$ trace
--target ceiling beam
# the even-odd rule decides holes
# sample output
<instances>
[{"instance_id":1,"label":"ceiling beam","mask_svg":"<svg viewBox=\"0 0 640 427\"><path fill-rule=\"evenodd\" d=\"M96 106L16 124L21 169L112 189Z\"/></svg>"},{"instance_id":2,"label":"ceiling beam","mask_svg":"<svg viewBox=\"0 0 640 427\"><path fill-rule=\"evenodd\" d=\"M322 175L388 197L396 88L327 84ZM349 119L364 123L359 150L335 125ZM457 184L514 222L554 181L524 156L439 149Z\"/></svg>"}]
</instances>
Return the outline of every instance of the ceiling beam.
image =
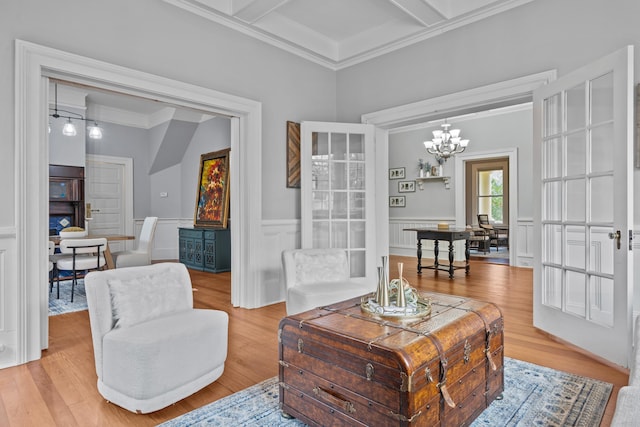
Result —
<instances>
[{"instance_id":1,"label":"ceiling beam","mask_svg":"<svg viewBox=\"0 0 640 427\"><path fill-rule=\"evenodd\" d=\"M255 23L263 17L290 1L291 0L235 0L233 10L233 16L242 21L248 23ZM235 10L236 2L239 6L243 6L241 9Z\"/></svg>"},{"instance_id":2,"label":"ceiling beam","mask_svg":"<svg viewBox=\"0 0 640 427\"><path fill-rule=\"evenodd\" d=\"M390 0L390 3L394 5L410 16L423 26L429 27L445 20L446 18L442 13L423 0Z\"/></svg>"}]
</instances>

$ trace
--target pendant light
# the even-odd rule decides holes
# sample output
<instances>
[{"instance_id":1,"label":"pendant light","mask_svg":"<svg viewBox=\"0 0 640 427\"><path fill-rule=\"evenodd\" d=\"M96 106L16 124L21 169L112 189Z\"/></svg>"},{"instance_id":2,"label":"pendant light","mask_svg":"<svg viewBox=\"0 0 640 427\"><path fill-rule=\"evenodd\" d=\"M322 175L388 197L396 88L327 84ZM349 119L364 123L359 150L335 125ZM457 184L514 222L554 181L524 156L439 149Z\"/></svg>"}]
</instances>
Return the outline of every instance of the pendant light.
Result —
<instances>
[{"instance_id":1,"label":"pendant light","mask_svg":"<svg viewBox=\"0 0 640 427\"><path fill-rule=\"evenodd\" d=\"M57 90L57 82L55 85L55 101L54 108L50 109L54 111L49 116L55 119L62 118L68 120L64 123L62 131L63 135L68 136L77 136L77 130L76 126L71 120L79 120L87 122L93 122L93 125L88 126L88 138L97 140L102 139L103 135L102 130L99 126L96 120L84 117L83 115L70 111L58 109ZM51 123L49 123L49 134L51 130ZM60 112L65 113L69 115L61 115Z\"/></svg>"}]
</instances>

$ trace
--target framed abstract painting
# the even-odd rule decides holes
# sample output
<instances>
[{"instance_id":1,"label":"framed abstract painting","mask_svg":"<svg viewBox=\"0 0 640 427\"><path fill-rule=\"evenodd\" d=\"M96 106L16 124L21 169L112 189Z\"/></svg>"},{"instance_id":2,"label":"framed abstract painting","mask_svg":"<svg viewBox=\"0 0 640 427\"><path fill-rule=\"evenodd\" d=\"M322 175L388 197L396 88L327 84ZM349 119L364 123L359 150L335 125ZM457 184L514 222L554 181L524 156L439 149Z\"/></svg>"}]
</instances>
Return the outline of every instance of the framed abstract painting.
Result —
<instances>
[{"instance_id":1,"label":"framed abstract painting","mask_svg":"<svg viewBox=\"0 0 640 427\"><path fill-rule=\"evenodd\" d=\"M194 221L194 226L199 227L227 228L229 208L229 158L230 148L221 150L201 155Z\"/></svg>"}]
</instances>

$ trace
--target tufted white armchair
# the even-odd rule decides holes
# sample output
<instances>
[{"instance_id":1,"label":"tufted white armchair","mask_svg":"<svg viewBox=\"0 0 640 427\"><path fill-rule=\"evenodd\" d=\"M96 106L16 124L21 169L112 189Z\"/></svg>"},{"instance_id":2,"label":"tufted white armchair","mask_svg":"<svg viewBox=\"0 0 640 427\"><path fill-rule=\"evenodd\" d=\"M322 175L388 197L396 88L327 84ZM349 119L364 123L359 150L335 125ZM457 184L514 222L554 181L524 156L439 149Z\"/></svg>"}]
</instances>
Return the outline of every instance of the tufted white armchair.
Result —
<instances>
[{"instance_id":1,"label":"tufted white armchair","mask_svg":"<svg viewBox=\"0 0 640 427\"><path fill-rule=\"evenodd\" d=\"M85 278L85 282L94 352L98 390L105 399L133 412L146 413L164 408L192 394L213 382L222 375L227 355L228 333L228 314L222 311L205 309L194 309L190 276L185 266L179 263L160 263L147 266L124 268L89 273Z\"/></svg>"},{"instance_id":2,"label":"tufted white armchair","mask_svg":"<svg viewBox=\"0 0 640 427\"><path fill-rule=\"evenodd\" d=\"M282 259L284 273L286 296L286 310L288 315L299 313L318 307L328 305L358 296L362 296L375 290L377 284L360 282L350 278L350 274L346 251L342 249L298 249L282 251Z\"/></svg>"}]
</instances>

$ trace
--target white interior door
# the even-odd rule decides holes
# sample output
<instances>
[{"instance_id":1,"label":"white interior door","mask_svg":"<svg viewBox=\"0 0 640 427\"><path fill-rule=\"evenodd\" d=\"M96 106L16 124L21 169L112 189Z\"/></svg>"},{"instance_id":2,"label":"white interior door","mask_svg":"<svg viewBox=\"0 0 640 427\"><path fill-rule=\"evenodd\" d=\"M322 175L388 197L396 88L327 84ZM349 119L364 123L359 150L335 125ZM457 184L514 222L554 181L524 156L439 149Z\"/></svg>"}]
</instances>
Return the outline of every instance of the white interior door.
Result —
<instances>
[{"instance_id":1,"label":"white interior door","mask_svg":"<svg viewBox=\"0 0 640 427\"><path fill-rule=\"evenodd\" d=\"M91 212L86 212L87 218L91 218L88 223L90 233L98 235L115 234L119 235L132 234L132 208L128 199L132 191L131 159L102 156L87 156L85 184L85 195L86 203L90 204ZM118 251L128 249L125 241L110 241L109 245L110 251Z\"/></svg>"},{"instance_id":2,"label":"white interior door","mask_svg":"<svg viewBox=\"0 0 640 427\"><path fill-rule=\"evenodd\" d=\"M631 338L633 270L630 235L633 203L633 50L630 46L569 74L534 92L534 200L540 201L534 217L539 250L534 269L534 326L621 366L628 366Z\"/></svg>"},{"instance_id":3,"label":"white interior door","mask_svg":"<svg viewBox=\"0 0 640 427\"><path fill-rule=\"evenodd\" d=\"M301 122L301 239L303 248L343 248L347 250L352 278L376 282L375 187L375 168L374 125L314 122Z\"/></svg>"}]
</instances>

